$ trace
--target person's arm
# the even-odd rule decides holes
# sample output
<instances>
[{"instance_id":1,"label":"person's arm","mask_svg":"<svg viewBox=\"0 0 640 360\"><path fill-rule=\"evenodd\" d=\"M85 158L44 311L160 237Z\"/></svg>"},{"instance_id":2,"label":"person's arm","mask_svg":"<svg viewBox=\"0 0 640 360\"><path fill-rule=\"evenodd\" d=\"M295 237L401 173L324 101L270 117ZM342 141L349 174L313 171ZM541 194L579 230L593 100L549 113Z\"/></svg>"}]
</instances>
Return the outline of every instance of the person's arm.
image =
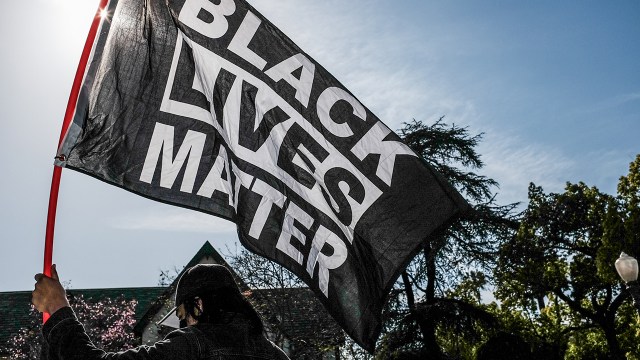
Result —
<instances>
[{"instance_id":1,"label":"person's arm","mask_svg":"<svg viewBox=\"0 0 640 360\"><path fill-rule=\"evenodd\" d=\"M43 335L46 345L49 359L69 360L76 359L90 360L94 359L117 360L186 359L197 359L198 346L190 340L188 336L176 332L174 336L170 336L163 341L158 342L151 346L142 346L122 352L114 353L108 353L94 346L85 331L82 325L77 319L71 307L64 307L55 312L43 327Z\"/></svg>"},{"instance_id":2,"label":"person's arm","mask_svg":"<svg viewBox=\"0 0 640 360\"><path fill-rule=\"evenodd\" d=\"M37 310L49 312L51 316L42 329L44 340L43 349L46 353L43 358L54 360L64 360L81 359L85 360L100 359L125 360L176 359L197 359L199 347L196 340L181 332L174 332L164 340L151 346L143 346L123 352L113 353L107 353L97 347L91 342L82 325L77 319L66 298L66 294L59 281L55 265L52 268L52 276L48 277L42 274L35 275L37 282L32 297L32 301Z\"/></svg>"}]
</instances>

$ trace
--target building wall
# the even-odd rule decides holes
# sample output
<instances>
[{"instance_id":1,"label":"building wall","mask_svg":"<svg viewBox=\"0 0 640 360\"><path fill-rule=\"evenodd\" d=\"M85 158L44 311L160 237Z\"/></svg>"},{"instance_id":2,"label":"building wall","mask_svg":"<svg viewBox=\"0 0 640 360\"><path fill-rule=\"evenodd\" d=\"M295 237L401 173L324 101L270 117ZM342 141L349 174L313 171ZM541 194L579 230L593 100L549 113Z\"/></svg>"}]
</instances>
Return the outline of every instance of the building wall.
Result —
<instances>
[{"instance_id":1,"label":"building wall","mask_svg":"<svg viewBox=\"0 0 640 360\"><path fill-rule=\"evenodd\" d=\"M163 339L169 331L160 328L162 327L156 324L173 309L174 306L175 292L164 304L159 312L155 314L149 323L145 328L142 333L141 343L145 345L150 345L154 343Z\"/></svg>"}]
</instances>

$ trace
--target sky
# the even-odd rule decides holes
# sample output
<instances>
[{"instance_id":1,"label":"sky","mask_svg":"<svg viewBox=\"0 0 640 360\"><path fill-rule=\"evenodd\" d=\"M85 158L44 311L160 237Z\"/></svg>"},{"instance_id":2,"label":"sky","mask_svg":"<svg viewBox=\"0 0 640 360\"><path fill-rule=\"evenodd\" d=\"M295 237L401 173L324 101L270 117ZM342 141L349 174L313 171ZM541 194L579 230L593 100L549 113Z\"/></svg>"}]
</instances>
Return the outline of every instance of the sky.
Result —
<instances>
[{"instance_id":1,"label":"sky","mask_svg":"<svg viewBox=\"0 0 640 360\"><path fill-rule=\"evenodd\" d=\"M490 1L254 0L249 2L348 88L357 98L393 130L414 119L431 124L444 115L446 123L467 127L471 134L484 133L478 149L486 166L478 172L499 182L498 203L522 202L526 206L528 183L533 182L548 191L561 192L567 182L581 181L614 195L619 177L628 173L628 165L640 151L640 2L635 0L605 1ZM3 37L0 61L0 142L3 167L0 182L0 292L33 290L33 275L42 270L47 205L57 141L75 71L98 0L26 0L6 2L0 15L0 33ZM233 254L238 248L235 225L225 220L149 200L65 168L62 177L55 234L54 257L61 279L74 288L157 286L160 271L184 266L207 240L223 254Z\"/></svg>"}]
</instances>

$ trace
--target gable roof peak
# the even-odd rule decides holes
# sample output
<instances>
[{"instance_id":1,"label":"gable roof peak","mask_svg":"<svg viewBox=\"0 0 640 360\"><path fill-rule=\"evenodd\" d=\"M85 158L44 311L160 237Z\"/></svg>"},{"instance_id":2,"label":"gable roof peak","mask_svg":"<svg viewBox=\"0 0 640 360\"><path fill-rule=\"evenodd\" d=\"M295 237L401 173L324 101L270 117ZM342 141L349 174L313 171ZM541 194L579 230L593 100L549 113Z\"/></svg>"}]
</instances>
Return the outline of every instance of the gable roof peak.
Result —
<instances>
[{"instance_id":1,"label":"gable roof peak","mask_svg":"<svg viewBox=\"0 0 640 360\"><path fill-rule=\"evenodd\" d=\"M250 289L234 270L212 245L209 241L206 241L196 253L193 258L189 261L164 292L148 309L134 328L135 333L140 334L154 316L166 305L170 305L175 293L179 280L186 271L188 269L198 264L217 264L222 265L230 270L234 279L243 293Z\"/></svg>"}]
</instances>

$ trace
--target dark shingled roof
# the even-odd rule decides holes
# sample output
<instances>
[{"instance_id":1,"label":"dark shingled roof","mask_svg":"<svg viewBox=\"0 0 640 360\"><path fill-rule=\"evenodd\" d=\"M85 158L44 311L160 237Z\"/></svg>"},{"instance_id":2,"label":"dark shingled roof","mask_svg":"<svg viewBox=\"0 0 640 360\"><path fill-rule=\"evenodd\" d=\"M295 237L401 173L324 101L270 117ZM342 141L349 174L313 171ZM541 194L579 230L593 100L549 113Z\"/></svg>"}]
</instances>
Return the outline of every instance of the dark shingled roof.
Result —
<instances>
[{"instance_id":1,"label":"dark shingled roof","mask_svg":"<svg viewBox=\"0 0 640 360\"><path fill-rule=\"evenodd\" d=\"M32 318L30 317L31 291L23 291L19 292L0 292L0 345L5 344L10 338L19 329L30 324ZM141 287L139 288L120 288L98 289L71 289L67 290L68 295L82 295L86 300L90 299L97 300L122 296L127 300L135 299L139 302L136 307L135 320L139 321L150 305L154 301L167 289L164 287Z\"/></svg>"},{"instance_id":2,"label":"dark shingled roof","mask_svg":"<svg viewBox=\"0 0 640 360\"><path fill-rule=\"evenodd\" d=\"M4 292L0 293L0 346L5 344L9 339L12 334L16 333L20 327L30 324L31 319L30 314L30 307L31 291L24 291L20 292Z\"/></svg>"},{"instance_id":3,"label":"dark shingled roof","mask_svg":"<svg viewBox=\"0 0 640 360\"><path fill-rule=\"evenodd\" d=\"M268 326L279 328L284 335L295 342L312 343L319 345L337 345L345 341L342 330L324 308L311 290L307 288L259 289L250 290L246 284L228 264L209 242L206 242L186 266L185 269L197 264L204 258L211 257L216 262L230 269L241 290L247 293ZM162 306L165 300L172 295L183 270L169 287L116 288L106 289L71 289L66 291L70 295L83 295L85 299L92 299L96 300L109 298L113 299L123 295L126 300L136 299L138 302L135 315L136 325L133 332L140 336L143 329ZM19 328L31 324L30 307L31 291L0 293L0 347L6 343Z\"/></svg>"},{"instance_id":4,"label":"dark shingled roof","mask_svg":"<svg viewBox=\"0 0 640 360\"><path fill-rule=\"evenodd\" d=\"M325 345L337 345L344 342L344 336L341 328L323 306L311 289L306 288L264 289L252 289L249 296L264 320L272 326L278 327L289 339Z\"/></svg>"}]
</instances>

